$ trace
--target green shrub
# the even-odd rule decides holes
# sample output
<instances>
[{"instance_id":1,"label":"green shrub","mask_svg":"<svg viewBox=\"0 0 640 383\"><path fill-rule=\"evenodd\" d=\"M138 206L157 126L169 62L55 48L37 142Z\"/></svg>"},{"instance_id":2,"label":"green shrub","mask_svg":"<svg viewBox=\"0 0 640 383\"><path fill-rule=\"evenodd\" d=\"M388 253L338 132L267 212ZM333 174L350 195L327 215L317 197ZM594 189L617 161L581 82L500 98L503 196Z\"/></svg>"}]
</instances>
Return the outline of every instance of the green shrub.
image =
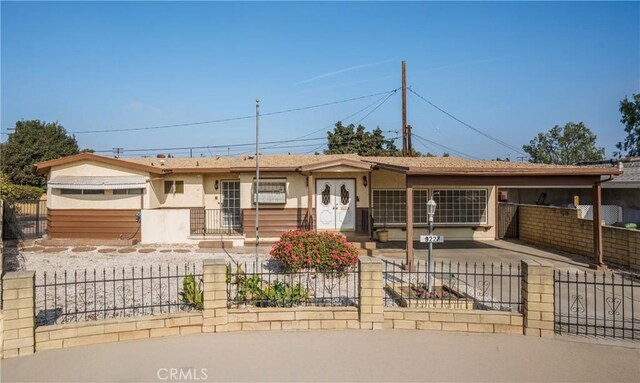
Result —
<instances>
[{"instance_id":1,"label":"green shrub","mask_svg":"<svg viewBox=\"0 0 640 383\"><path fill-rule=\"evenodd\" d=\"M193 275L189 275L184 278L183 283L183 290L179 294L182 300L182 303L198 310L203 310L203 292L200 288L199 284Z\"/></svg>"},{"instance_id":2,"label":"green shrub","mask_svg":"<svg viewBox=\"0 0 640 383\"><path fill-rule=\"evenodd\" d=\"M236 277L234 282L237 286L237 303L251 303L261 307L292 307L300 304L309 299L309 294L300 283L292 284L286 281L277 280L270 283L266 282L258 275L246 276L243 272L236 273Z\"/></svg>"},{"instance_id":3,"label":"green shrub","mask_svg":"<svg viewBox=\"0 0 640 383\"><path fill-rule=\"evenodd\" d=\"M0 199L11 200L39 200L44 192L41 188L32 186L16 185L9 182L8 178L4 173L0 173Z\"/></svg>"},{"instance_id":4,"label":"green shrub","mask_svg":"<svg viewBox=\"0 0 640 383\"><path fill-rule=\"evenodd\" d=\"M290 270L295 272L304 269L312 269L324 273L343 272L348 268L356 265L358 257L358 252L356 248L346 240L344 236L332 233L295 230L283 234L279 241L271 249L270 254L273 258L281 262Z\"/></svg>"}]
</instances>

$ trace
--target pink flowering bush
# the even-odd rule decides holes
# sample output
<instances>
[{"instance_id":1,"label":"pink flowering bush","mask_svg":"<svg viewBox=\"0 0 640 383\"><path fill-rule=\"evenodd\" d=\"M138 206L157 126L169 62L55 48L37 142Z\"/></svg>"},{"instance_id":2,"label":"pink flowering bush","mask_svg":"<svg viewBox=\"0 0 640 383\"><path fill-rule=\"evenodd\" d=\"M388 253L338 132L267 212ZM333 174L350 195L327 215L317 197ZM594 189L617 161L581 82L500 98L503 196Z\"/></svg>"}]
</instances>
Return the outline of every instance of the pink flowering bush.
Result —
<instances>
[{"instance_id":1,"label":"pink flowering bush","mask_svg":"<svg viewBox=\"0 0 640 383\"><path fill-rule=\"evenodd\" d=\"M294 230L283 234L280 239L271 249L270 254L273 258L281 262L290 270L295 272L304 269L314 269L322 273L333 272L341 272L356 265L358 257L358 252L354 245L350 244L345 237L335 233Z\"/></svg>"}]
</instances>

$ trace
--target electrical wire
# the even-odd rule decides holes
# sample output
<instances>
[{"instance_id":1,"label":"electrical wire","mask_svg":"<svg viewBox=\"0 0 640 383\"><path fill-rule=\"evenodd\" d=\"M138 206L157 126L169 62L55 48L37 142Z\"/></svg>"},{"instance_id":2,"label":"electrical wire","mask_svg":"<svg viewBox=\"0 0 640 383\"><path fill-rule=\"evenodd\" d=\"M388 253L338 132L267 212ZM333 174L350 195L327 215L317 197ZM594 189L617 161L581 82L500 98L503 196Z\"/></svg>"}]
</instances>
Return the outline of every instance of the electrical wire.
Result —
<instances>
[{"instance_id":1,"label":"electrical wire","mask_svg":"<svg viewBox=\"0 0 640 383\"><path fill-rule=\"evenodd\" d=\"M512 145L490 135L477 128L474 127L458 118L453 115L425 98L410 88L408 88L409 91L422 100L441 112L465 126L480 134L489 139L509 149L517 152L523 155L528 155L520 149Z\"/></svg>"},{"instance_id":2,"label":"electrical wire","mask_svg":"<svg viewBox=\"0 0 640 383\"><path fill-rule=\"evenodd\" d=\"M401 88L397 88L392 90L377 100L363 108L354 113L350 114L350 115L338 120L339 121L347 121L351 118L366 110L375 105L380 101L388 99L389 96L394 94ZM314 131L304 135L295 138L291 141L306 137L335 126L335 124L333 123L327 126ZM270 147L276 147L279 145L275 145ZM377 109L379 107L379 106L375 108ZM359 123L361 121L361 120L357 122Z\"/></svg>"},{"instance_id":3,"label":"electrical wire","mask_svg":"<svg viewBox=\"0 0 640 383\"><path fill-rule=\"evenodd\" d=\"M68 132L74 134L105 133L115 132L151 130L193 126L207 124L236 121L255 118L255 115L251 115L243 116L212 120L177 124L143 127L133 128L111 129L92 130L80 131L74 131ZM377 96L388 93L391 91L386 91L347 99L308 106L283 110L279 111L265 113L261 114L262 117L294 112L334 105L358 100Z\"/></svg>"},{"instance_id":4,"label":"electrical wire","mask_svg":"<svg viewBox=\"0 0 640 383\"><path fill-rule=\"evenodd\" d=\"M420 136L412 132L412 136L417 139L420 143L426 147L425 141L426 142L436 146L440 147L448 151L456 153L465 157L470 158L476 160L480 160L479 158L474 156L446 146Z\"/></svg>"}]
</instances>

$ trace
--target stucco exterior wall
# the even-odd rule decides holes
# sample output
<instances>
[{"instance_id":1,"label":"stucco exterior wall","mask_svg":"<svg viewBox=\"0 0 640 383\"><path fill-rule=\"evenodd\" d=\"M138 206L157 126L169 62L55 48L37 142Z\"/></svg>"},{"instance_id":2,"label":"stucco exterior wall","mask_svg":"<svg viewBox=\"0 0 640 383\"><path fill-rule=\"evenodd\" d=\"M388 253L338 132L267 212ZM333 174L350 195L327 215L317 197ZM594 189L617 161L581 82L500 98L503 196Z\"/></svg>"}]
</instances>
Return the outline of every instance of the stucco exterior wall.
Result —
<instances>
[{"instance_id":1,"label":"stucco exterior wall","mask_svg":"<svg viewBox=\"0 0 640 383\"><path fill-rule=\"evenodd\" d=\"M142 227L141 228L141 242L145 244L168 244L187 243L190 232L190 209L156 209L154 210L143 210L141 220Z\"/></svg>"},{"instance_id":2,"label":"stucco exterior wall","mask_svg":"<svg viewBox=\"0 0 640 383\"><path fill-rule=\"evenodd\" d=\"M205 202L204 197L203 176L199 174L175 174L168 175L163 178L158 178L154 179L150 182L153 195L150 199L150 208L168 208L191 207L203 207ZM164 181L179 180L184 181L184 193L174 193L164 194Z\"/></svg>"}]
</instances>

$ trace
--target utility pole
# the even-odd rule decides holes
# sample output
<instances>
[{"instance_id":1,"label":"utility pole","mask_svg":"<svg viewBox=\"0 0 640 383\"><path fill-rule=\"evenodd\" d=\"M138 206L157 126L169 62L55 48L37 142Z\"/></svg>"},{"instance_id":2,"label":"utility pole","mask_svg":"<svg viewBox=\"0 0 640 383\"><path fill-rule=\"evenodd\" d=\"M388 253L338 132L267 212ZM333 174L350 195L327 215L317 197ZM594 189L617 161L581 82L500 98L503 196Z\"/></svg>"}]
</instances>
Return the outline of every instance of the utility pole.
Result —
<instances>
[{"instance_id":1,"label":"utility pole","mask_svg":"<svg viewBox=\"0 0 640 383\"><path fill-rule=\"evenodd\" d=\"M124 151L123 150L124 148L119 147L117 148L113 148L115 158L119 158L120 157L120 153Z\"/></svg>"},{"instance_id":2,"label":"utility pole","mask_svg":"<svg viewBox=\"0 0 640 383\"><path fill-rule=\"evenodd\" d=\"M412 148L412 127L411 125L407 125L407 139L408 157L412 157L413 153Z\"/></svg>"},{"instance_id":3,"label":"utility pole","mask_svg":"<svg viewBox=\"0 0 640 383\"><path fill-rule=\"evenodd\" d=\"M403 144L402 153L405 158L407 156L408 146L407 134L406 113L406 61L402 61L402 130Z\"/></svg>"},{"instance_id":4,"label":"utility pole","mask_svg":"<svg viewBox=\"0 0 640 383\"><path fill-rule=\"evenodd\" d=\"M256 99L256 153L255 157L256 163L256 171L255 194L256 213L255 220L256 239L255 250L255 267L257 272L258 262L259 234L259 181L260 177L259 160L259 99Z\"/></svg>"}]
</instances>

